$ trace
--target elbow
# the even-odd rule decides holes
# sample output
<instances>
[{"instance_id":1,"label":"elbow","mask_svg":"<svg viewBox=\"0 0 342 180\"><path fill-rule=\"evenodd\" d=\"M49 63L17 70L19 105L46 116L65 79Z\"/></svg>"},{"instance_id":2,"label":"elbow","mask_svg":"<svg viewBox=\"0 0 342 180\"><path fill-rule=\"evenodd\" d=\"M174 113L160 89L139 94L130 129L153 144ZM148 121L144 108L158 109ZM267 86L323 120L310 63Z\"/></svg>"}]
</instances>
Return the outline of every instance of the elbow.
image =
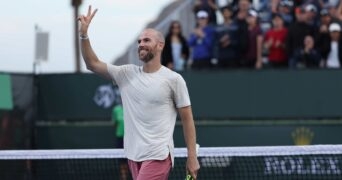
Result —
<instances>
[{"instance_id":1,"label":"elbow","mask_svg":"<svg viewBox=\"0 0 342 180\"><path fill-rule=\"evenodd\" d=\"M94 71L94 69L95 69L93 65L86 63L86 69L90 71Z\"/></svg>"},{"instance_id":2,"label":"elbow","mask_svg":"<svg viewBox=\"0 0 342 180\"><path fill-rule=\"evenodd\" d=\"M86 65L86 69L92 71L92 70L91 66Z\"/></svg>"}]
</instances>

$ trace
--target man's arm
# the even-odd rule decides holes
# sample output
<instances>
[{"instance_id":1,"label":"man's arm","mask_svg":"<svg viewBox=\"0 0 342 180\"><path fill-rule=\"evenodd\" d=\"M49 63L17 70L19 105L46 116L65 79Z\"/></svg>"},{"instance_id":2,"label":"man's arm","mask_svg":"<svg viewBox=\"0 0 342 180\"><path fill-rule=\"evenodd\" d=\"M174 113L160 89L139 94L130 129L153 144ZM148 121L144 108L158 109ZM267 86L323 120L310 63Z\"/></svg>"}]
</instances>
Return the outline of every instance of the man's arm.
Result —
<instances>
[{"instance_id":1,"label":"man's arm","mask_svg":"<svg viewBox=\"0 0 342 180\"><path fill-rule=\"evenodd\" d=\"M97 9L92 12L91 10L91 6L89 6L88 12L86 16L82 15L77 19L81 22L81 26L79 32L80 32L81 40L81 52L84 60L86 64L87 69L93 72L106 78L110 79L111 77L108 72L107 67L107 65L103 62L99 60L92 48L88 37L88 28L91 22L97 11Z\"/></svg>"},{"instance_id":2,"label":"man's arm","mask_svg":"<svg viewBox=\"0 0 342 180\"><path fill-rule=\"evenodd\" d=\"M192 113L191 106L186 106L188 107L183 107L178 109L178 111L182 121L184 135L185 141L187 145L188 154L187 165L186 163L188 173L195 179L197 179L197 173L200 167L199 164L197 157L196 150L196 133L195 126Z\"/></svg>"}]
</instances>

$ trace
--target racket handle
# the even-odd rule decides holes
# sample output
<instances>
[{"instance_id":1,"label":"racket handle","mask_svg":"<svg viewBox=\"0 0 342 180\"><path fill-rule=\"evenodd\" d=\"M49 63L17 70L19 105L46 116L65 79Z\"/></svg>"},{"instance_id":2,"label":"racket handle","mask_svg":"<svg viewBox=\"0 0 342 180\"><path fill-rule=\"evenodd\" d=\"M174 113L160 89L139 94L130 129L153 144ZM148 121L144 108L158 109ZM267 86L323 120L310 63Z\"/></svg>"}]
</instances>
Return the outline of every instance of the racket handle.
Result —
<instances>
[{"instance_id":1,"label":"racket handle","mask_svg":"<svg viewBox=\"0 0 342 180\"><path fill-rule=\"evenodd\" d=\"M185 179L186 180L194 180L192 176L189 174L188 174Z\"/></svg>"}]
</instances>

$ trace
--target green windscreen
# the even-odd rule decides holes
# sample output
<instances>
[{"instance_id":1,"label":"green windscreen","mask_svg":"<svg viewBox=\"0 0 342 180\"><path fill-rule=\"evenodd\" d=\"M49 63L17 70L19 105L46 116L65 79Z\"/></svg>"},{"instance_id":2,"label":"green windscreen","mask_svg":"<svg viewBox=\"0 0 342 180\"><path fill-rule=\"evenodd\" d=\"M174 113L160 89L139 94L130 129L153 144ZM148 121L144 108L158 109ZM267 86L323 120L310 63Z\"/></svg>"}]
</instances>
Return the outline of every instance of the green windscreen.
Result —
<instances>
[{"instance_id":1,"label":"green windscreen","mask_svg":"<svg viewBox=\"0 0 342 180\"><path fill-rule=\"evenodd\" d=\"M0 110L11 110L13 107L12 95L11 88L11 80L9 75L0 74Z\"/></svg>"}]
</instances>

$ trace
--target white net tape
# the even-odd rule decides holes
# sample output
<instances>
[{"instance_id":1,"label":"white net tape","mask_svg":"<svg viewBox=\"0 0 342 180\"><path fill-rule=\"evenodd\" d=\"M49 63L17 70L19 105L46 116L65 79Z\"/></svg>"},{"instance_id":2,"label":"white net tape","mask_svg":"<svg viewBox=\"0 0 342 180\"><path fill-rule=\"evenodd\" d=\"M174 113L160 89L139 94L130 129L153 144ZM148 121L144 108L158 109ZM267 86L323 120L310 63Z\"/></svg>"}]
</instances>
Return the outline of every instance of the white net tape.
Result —
<instances>
[{"instance_id":1,"label":"white net tape","mask_svg":"<svg viewBox=\"0 0 342 180\"><path fill-rule=\"evenodd\" d=\"M299 155L313 155L336 154L342 154L342 145L312 145L308 146L270 146L248 147L203 147L199 148L198 157L206 157L225 156L232 157L237 156L241 157L248 156L276 156ZM0 151L0 160L7 160L44 159L94 159L117 158L123 158L125 157L123 149L75 149L73 150L4 150ZM175 157L187 157L187 152L186 148L175 148L174 153Z\"/></svg>"}]
</instances>

